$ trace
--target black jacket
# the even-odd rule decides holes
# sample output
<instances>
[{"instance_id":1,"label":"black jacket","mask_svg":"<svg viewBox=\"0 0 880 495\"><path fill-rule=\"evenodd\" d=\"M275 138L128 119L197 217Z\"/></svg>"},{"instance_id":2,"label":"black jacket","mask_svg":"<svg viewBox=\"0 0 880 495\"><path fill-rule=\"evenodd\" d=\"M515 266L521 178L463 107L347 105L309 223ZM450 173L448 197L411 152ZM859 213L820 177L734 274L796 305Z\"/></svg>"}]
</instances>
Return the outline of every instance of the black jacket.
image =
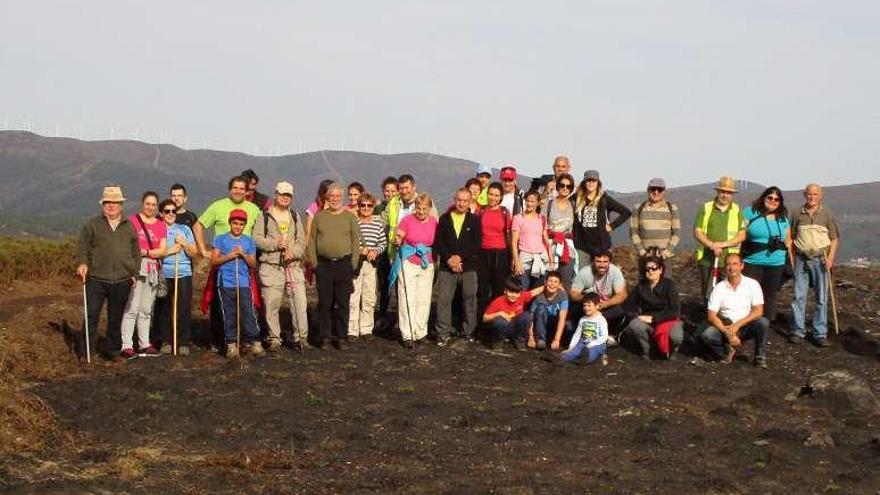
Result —
<instances>
[{"instance_id":1,"label":"black jacket","mask_svg":"<svg viewBox=\"0 0 880 495\"><path fill-rule=\"evenodd\" d=\"M592 218L585 214L585 207L577 208L577 195L575 194L570 197L574 212L573 238L575 247L592 255L610 249L612 245L611 235L605 228L606 223L610 224L613 230L629 220L631 213L630 209L611 197L607 193L603 193L597 204L596 218ZM609 211L617 213L616 218L610 222ZM589 226L590 223L595 223L594 227Z\"/></svg>"},{"instance_id":2,"label":"black jacket","mask_svg":"<svg viewBox=\"0 0 880 495\"><path fill-rule=\"evenodd\" d=\"M465 216L460 235L456 237L450 212L444 213L439 219L432 250L439 261L439 269L445 271L451 271L447 263L450 257L457 254L462 258L464 271L473 271L477 269L477 261L481 246L481 224L478 216L468 211Z\"/></svg>"},{"instance_id":3,"label":"black jacket","mask_svg":"<svg viewBox=\"0 0 880 495\"><path fill-rule=\"evenodd\" d=\"M634 318L640 315L648 315L652 316L654 324L681 317L681 313L679 292L675 282L664 277L652 290L649 281L643 279L635 289L629 293L625 306L628 315Z\"/></svg>"}]
</instances>

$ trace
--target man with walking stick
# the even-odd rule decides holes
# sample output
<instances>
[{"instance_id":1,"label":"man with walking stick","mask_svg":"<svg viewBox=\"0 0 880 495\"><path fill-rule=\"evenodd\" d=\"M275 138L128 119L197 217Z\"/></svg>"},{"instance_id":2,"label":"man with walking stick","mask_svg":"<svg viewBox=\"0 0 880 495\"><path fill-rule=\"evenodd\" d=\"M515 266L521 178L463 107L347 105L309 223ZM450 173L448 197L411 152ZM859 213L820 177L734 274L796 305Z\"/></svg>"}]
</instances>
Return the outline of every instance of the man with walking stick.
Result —
<instances>
[{"instance_id":1,"label":"man with walking stick","mask_svg":"<svg viewBox=\"0 0 880 495\"><path fill-rule=\"evenodd\" d=\"M106 186L100 201L102 213L90 219L82 228L78 240L76 256L77 267L76 272L84 284L84 345L80 348L86 351L85 360L90 363L91 340L95 340L100 312L106 299L108 320L106 339L110 343L101 350L105 357L121 348L121 321L132 284L140 269L140 253L135 232L123 214L123 203L126 199L119 186Z\"/></svg>"},{"instance_id":2,"label":"man with walking stick","mask_svg":"<svg viewBox=\"0 0 880 495\"><path fill-rule=\"evenodd\" d=\"M292 207L293 193L294 189L291 183L283 181L276 184L274 201L270 207L258 217L253 230L253 238L259 250L259 275L262 297L265 302L265 315L268 326L268 351L273 352L281 351L282 337L279 315L284 295L288 297L293 326L293 343L301 350L307 346L308 329L306 289L301 263L305 251L306 241L304 226L304 217Z\"/></svg>"},{"instance_id":3,"label":"man with walking stick","mask_svg":"<svg viewBox=\"0 0 880 495\"><path fill-rule=\"evenodd\" d=\"M807 293L811 284L814 288L815 308L812 323L813 331L811 337L817 347L828 347L830 343L827 337L827 299L831 281L831 274L839 244L839 232L836 219L831 210L822 204L822 187L817 184L808 184L804 190L805 205L792 214L791 225L793 236L789 256L794 272L794 299L792 303L793 328L788 341L793 344L800 344L806 336L806 305Z\"/></svg>"}]
</instances>

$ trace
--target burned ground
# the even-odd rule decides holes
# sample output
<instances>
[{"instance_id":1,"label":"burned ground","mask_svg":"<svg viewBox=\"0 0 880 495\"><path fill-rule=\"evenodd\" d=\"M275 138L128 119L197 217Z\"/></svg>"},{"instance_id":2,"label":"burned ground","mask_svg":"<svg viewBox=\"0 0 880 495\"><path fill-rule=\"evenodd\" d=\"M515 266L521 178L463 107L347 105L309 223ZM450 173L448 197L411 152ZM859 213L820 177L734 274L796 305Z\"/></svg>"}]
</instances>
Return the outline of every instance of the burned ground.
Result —
<instances>
[{"instance_id":1,"label":"burned ground","mask_svg":"<svg viewBox=\"0 0 880 495\"><path fill-rule=\"evenodd\" d=\"M830 369L846 370L877 393L880 377L876 335L875 273L841 269L837 291L842 327L854 329L834 338L833 348L792 347L776 332L771 336L770 370L759 370L742 360L730 366L707 363L693 366L685 355L672 362L644 361L622 349L612 349L608 366L556 366L542 360L537 352L494 351L464 341L449 348L424 346L414 353L382 338L344 352L309 350L302 354L289 350L269 358L229 362L200 348L187 358L142 359L120 364L79 365L69 349L71 328L80 326L78 285L15 282L0 307L3 412L1 428L0 488L13 493L651 493L876 493L880 488L880 416L842 413L801 392L811 376ZM692 271L674 266L688 294L693 293Z\"/></svg>"}]
</instances>

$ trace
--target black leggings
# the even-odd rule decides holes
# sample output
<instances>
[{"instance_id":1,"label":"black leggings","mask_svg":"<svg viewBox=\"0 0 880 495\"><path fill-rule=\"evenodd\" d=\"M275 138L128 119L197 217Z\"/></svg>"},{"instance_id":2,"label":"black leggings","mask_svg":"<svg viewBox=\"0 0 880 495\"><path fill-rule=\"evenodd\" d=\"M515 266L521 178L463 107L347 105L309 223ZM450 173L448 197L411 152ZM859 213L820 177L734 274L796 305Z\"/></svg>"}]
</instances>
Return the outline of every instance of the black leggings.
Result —
<instances>
[{"instance_id":1,"label":"black leggings","mask_svg":"<svg viewBox=\"0 0 880 495\"><path fill-rule=\"evenodd\" d=\"M772 323L777 314L778 294L783 282L784 265L776 266L766 266L750 264L746 261L743 274L758 281L763 292L764 297L763 316Z\"/></svg>"},{"instance_id":2,"label":"black leggings","mask_svg":"<svg viewBox=\"0 0 880 495\"><path fill-rule=\"evenodd\" d=\"M350 297L353 291L353 279L354 275L350 257L346 257L336 260L319 259L315 271L318 299L319 324L320 338L327 339L341 340L346 338L348 333L349 309Z\"/></svg>"},{"instance_id":3,"label":"black leggings","mask_svg":"<svg viewBox=\"0 0 880 495\"><path fill-rule=\"evenodd\" d=\"M478 292L479 314L481 315L493 298L503 295L506 277L511 273L511 255L509 250L505 249L482 249L479 256L478 273Z\"/></svg>"}]
</instances>

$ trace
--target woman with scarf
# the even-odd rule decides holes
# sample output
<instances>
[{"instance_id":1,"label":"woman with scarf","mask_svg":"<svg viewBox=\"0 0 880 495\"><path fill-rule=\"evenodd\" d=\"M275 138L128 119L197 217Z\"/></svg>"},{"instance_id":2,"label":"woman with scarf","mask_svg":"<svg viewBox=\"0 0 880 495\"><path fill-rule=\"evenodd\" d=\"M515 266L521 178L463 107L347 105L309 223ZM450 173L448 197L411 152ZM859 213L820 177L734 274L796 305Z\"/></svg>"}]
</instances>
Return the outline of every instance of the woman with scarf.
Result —
<instances>
[{"instance_id":1,"label":"woman with scarf","mask_svg":"<svg viewBox=\"0 0 880 495\"><path fill-rule=\"evenodd\" d=\"M574 187L574 179L569 173L562 173L555 181L555 197L549 200L547 206L543 211L546 221L550 246L550 261L560 273L563 285L566 290L570 289L571 283L578 266L578 254L575 248L572 235L574 219L574 208L568 198Z\"/></svg>"},{"instance_id":2,"label":"woman with scarf","mask_svg":"<svg viewBox=\"0 0 880 495\"><path fill-rule=\"evenodd\" d=\"M397 255L394 260L389 279L389 287L393 286L396 279L400 278L397 288L398 294L398 318L403 347L413 348L427 336L427 327L430 310L434 271L432 251L438 220L429 214L433 207L432 197L426 193L422 193L417 196L413 213L403 218L396 229L393 241L399 247Z\"/></svg>"},{"instance_id":3,"label":"woman with scarf","mask_svg":"<svg viewBox=\"0 0 880 495\"><path fill-rule=\"evenodd\" d=\"M575 247L578 251L578 263L580 268L589 263L592 256L602 251L611 251L611 232L628 220L631 215L631 210L604 192L597 170L588 170L578 187L577 192L573 197L575 218L573 230ZM609 210L618 214L612 222L609 216Z\"/></svg>"}]
</instances>

